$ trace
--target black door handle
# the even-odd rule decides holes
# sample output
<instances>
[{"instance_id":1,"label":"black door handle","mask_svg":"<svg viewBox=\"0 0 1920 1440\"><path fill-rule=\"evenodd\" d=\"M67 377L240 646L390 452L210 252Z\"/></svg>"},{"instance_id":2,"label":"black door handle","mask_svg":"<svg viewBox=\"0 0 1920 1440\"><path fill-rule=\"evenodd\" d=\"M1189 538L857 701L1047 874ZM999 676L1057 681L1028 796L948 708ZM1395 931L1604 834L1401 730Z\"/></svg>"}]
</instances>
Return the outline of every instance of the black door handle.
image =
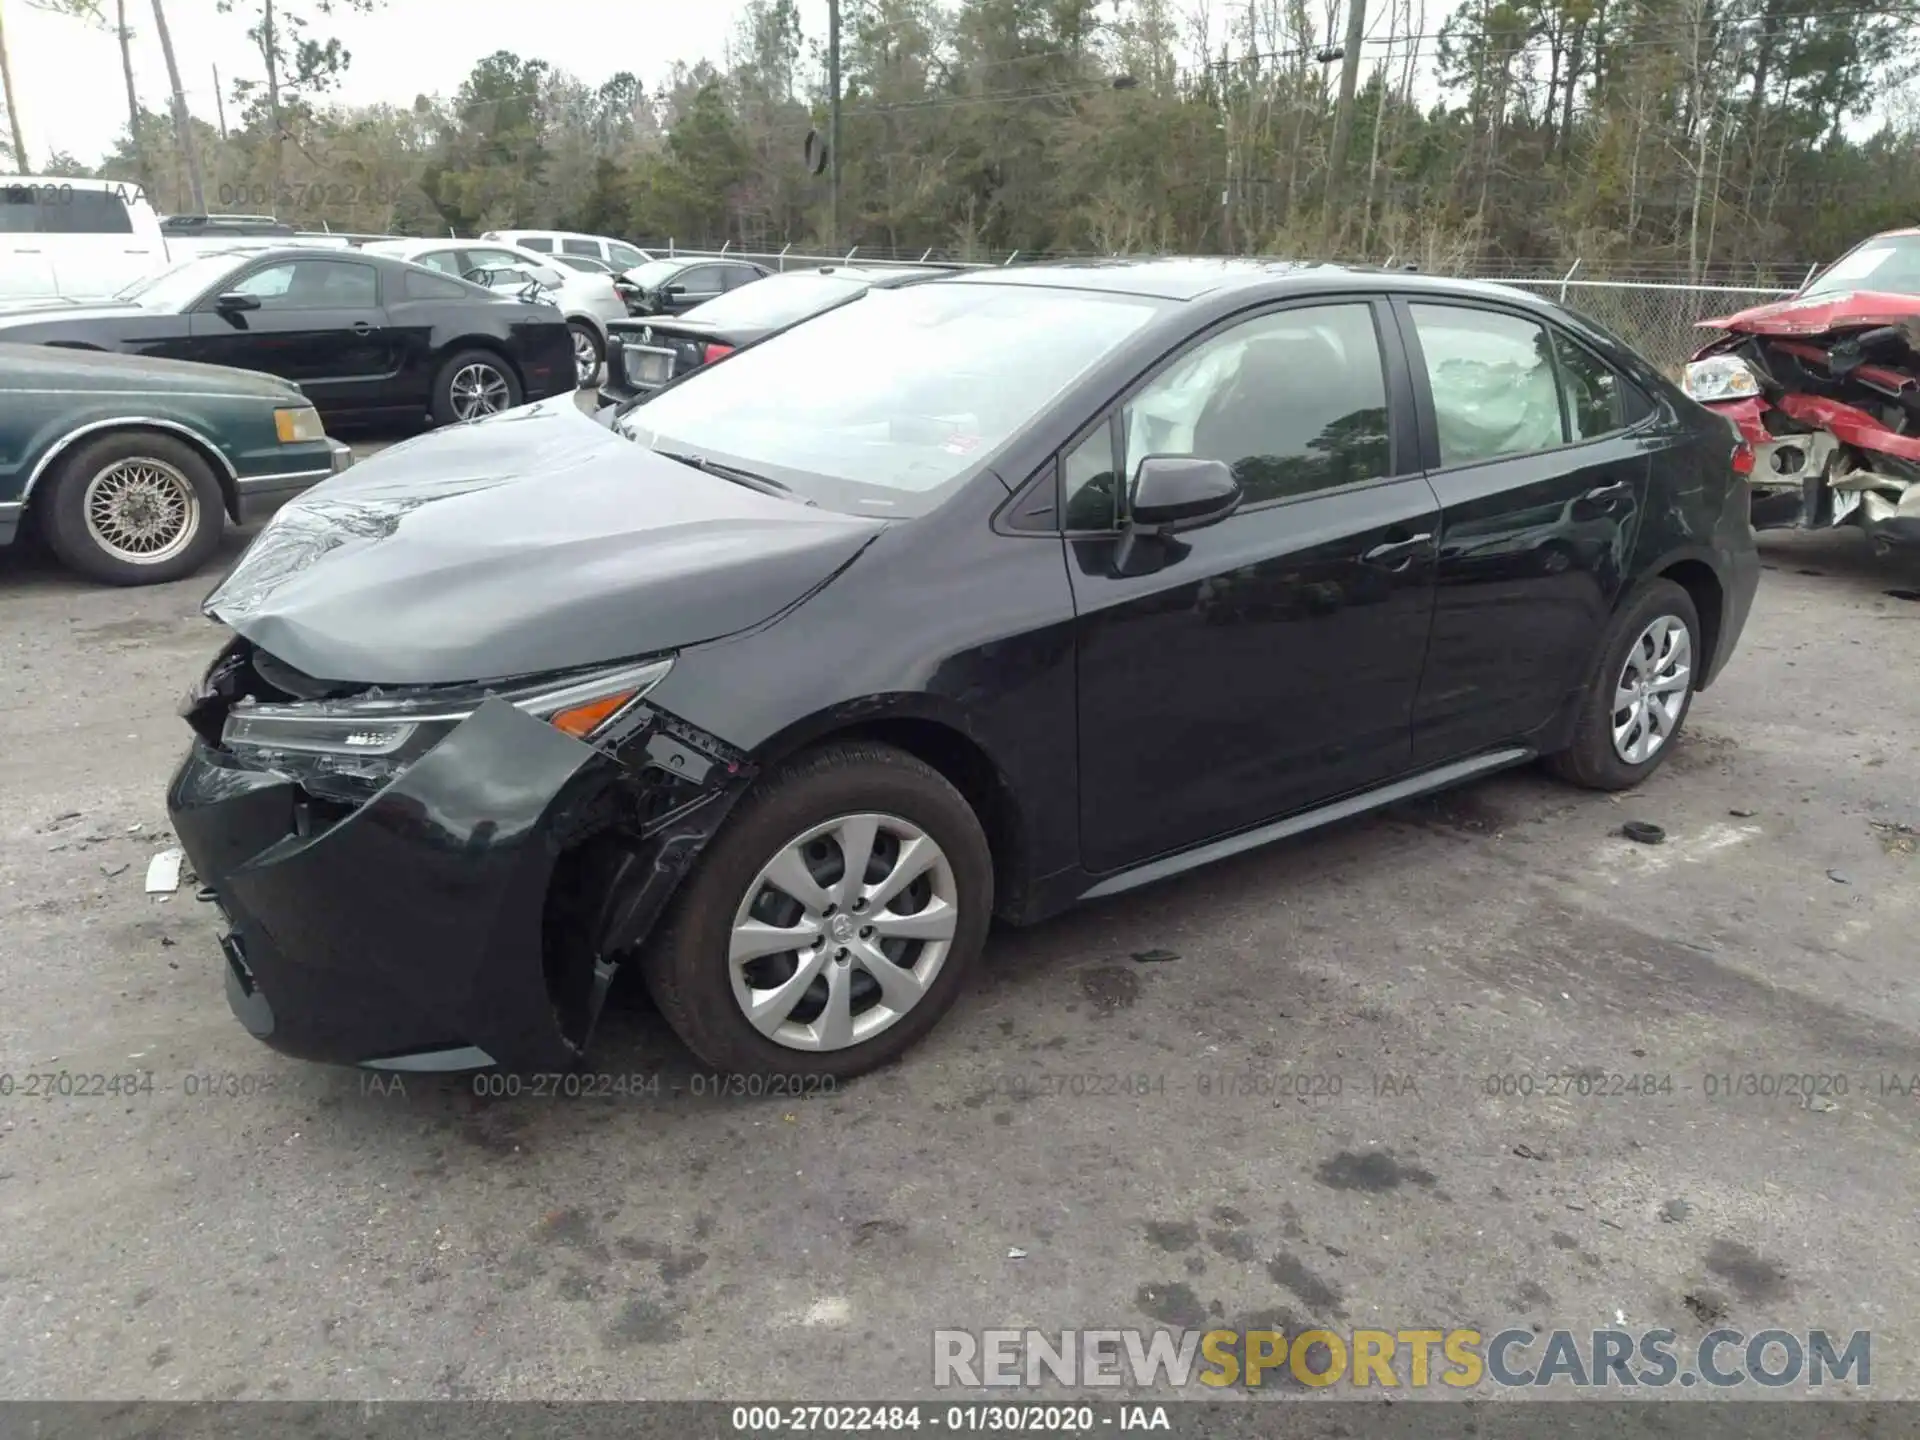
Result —
<instances>
[{"instance_id":1,"label":"black door handle","mask_svg":"<svg viewBox=\"0 0 1920 1440\"><path fill-rule=\"evenodd\" d=\"M356 335L364 336L370 333L373 327L367 322L363 321L354 322L351 328Z\"/></svg>"},{"instance_id":2,"label":"black door handle","mask_svg":"<svg viewBox=\"0 0 1920 1440\"><path fill-rule=\"evenodd\" d=\"M1582 498L1585 502L1599 504L1610 503L1618 499L1624 498L1630 493L1631 487L1625 480L1589 489Z\"/></svg>"},{"instance_id":3,"label":"black door handle","mask_svg":"<svg viewBox=\"0 0 1920 1440\"><path fill-rule=\"evenodd\" d=\"M1363 563L1401 572L1410 566L1417 551L1432 545L1433 537L1430 533L1422 533L1401 541L1384 543L1374 547L1363 553L1360 558Z\"/></svg>"}]
</instances>

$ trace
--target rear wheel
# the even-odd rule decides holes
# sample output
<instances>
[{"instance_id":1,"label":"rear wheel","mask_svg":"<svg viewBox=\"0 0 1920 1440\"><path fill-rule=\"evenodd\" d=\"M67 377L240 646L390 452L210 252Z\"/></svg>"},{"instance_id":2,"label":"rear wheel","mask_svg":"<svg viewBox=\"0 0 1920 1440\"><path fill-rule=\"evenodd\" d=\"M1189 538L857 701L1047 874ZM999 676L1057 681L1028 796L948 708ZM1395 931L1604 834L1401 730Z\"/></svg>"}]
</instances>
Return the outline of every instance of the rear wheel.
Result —
<instances>
[{"instance_id":1,"label":"rear wheel","mask_svg":"<svg viewBox=\"0 0 1920 1440\"><path fill-rule=\"evenodd\" d=\"M641 963L649 989L668 1022L704 1063L731 1072L850 1078L892 1060L925 1034L952 1004L984 944L992 906L992 865L984 833L968 802L945 778L909 754L881 745L854 743L823 748L786 765L751 794L712 844Z\"/></svg>"},{"instance_id":2,"label":"rear wheel","mask_svg":"<svg viewBox=\"0 0 1920 1440\"><path fill-rule=\"evenodd\" d=\"M593 385L598 381L605 354L604 344L593 327L582 321L569 321L575 363L577 388L585 388Z\"/></svg>"},{"instance_id":3,"label":"rear wheel","mask_svg":"<svg viewBox=\"0 0 1920 1440\"><path fill-rule=\"evenodd\" d=\"M217 477L203 456L182 440L152 432L129 431L103 435L81 444L59 462L42 514L44 535L57 556L68 566L99 581L119 585L160 584L198 571L217 548L223 528L224 503Z\"/></svg>"},{"instance_id":4,"label":"rear wheel","mask_svg":"<svg viewBox=\"0 0 1920 1440\"><path fill-rule=\"evenodd\" d=\"M1561 777L1588 788L1619 791L1637 784L1659 766L1676 743L1690 704L1701 658L1699 618L1692 597L1677 582L1661 579L1650 584L1612 623L1601 659L1583 701L1571 744L1547 762Z\"/></svg>"},{"instance_id":5,"label":"rear wheel","mask_svg":"<svg viewBox=\"0 0 1920 1440\"><path fill-rule=\"evenodd\" d=\"M434 383L431 408L435 420L442 424L469 423L517 406L521 402L522 390L512 367L492 351L470 350L455 354L443 364Z\"/></svg>"}]
</instances>

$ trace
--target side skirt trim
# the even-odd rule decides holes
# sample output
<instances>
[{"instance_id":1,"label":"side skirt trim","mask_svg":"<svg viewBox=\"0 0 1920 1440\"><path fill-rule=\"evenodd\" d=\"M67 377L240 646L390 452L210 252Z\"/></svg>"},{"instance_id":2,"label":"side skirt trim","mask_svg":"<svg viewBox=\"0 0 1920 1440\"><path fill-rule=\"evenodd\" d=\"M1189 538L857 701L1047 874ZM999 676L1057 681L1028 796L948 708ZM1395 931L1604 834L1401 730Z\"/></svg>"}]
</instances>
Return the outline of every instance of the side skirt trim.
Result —
<instances>
[{"instance_id":1,"label":"side skirt trim","mask_svg":"<svg viewBox=\"0 0 1920 1440\"><path fill-rule=\"evenodd\" d=\"M1530 748L1514 747L1455 762L1264 825L1106 876L1079 894L1079 899L1086 900L1124 892L1251 849L1527 761L1537 753Z\"/></svg>"}]
</instances>

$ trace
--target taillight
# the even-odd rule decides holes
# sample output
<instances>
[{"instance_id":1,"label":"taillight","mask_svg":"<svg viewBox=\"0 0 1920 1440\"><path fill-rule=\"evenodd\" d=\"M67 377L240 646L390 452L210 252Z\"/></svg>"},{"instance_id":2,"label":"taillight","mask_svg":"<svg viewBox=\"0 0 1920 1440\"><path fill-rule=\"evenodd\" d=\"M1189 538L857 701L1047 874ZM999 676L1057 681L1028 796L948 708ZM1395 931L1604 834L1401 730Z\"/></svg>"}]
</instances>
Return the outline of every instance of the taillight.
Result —
<instances>
[{"instance_id":1,"label":"taillight","mask_svg":"<svg viewBox=\"0 0 1920 1440\"><path fill-rule=\"evenodd\" d=\"M1756 455L1752 445L1743 439L1737 442L1732 458L1732 467L1735 474L1742 476L1750 476L1756 468Z\"/></svg>"},{"instance_id":2,"label":"taillight","mask_svg":"<svg viewBox=\"0 0 1920 1440\"><path fill-rule=\"evenodd\" d=\"M719 343L708 343L705 347L702 357L703 363L710 363L732 353L735 347Z\"/></svg>"}]
</instances>

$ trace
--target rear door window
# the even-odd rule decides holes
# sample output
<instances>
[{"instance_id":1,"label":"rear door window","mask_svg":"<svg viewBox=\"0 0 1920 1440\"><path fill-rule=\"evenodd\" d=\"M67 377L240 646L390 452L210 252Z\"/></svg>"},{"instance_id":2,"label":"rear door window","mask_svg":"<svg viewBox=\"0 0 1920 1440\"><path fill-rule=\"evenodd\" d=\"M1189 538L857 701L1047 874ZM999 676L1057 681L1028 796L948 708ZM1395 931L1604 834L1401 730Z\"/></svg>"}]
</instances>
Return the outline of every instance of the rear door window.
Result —
<instances>
[{"instance_id":1,"label":"rear door window","mask_svg":"<svg viewBox=\"0 0 1920 1440\"><path fill-rule=\"evenodd\" d=\"M1506 313L1454 305L1413 303L1410 309L1431 391L1443 466L1459 466L1555 448L1566 442L1552 340L1543 324Z\"/></svg>"},{"instance_id":2,"label":"rear door window","mask_svg":"<svg viewBox=\"0 0 1920 1440\"><path fill-rule=\"evenodd\" d=\"M598 243L592 240L580 239L568 239L563 242L562 248L566 254L598 257L600 253L600 248Z\"/></svg>"},{"instance_id":3,"label":"rear door window","mask_svg":"<svg viewBox=\"0 0 1920 1440\"><path fill-rule=\"evenodd\" d=\"M518 243L523 248L542 253L553 253L553 242L551 238L538 236L522 236Z\"/></svg>"}]
</instances>

